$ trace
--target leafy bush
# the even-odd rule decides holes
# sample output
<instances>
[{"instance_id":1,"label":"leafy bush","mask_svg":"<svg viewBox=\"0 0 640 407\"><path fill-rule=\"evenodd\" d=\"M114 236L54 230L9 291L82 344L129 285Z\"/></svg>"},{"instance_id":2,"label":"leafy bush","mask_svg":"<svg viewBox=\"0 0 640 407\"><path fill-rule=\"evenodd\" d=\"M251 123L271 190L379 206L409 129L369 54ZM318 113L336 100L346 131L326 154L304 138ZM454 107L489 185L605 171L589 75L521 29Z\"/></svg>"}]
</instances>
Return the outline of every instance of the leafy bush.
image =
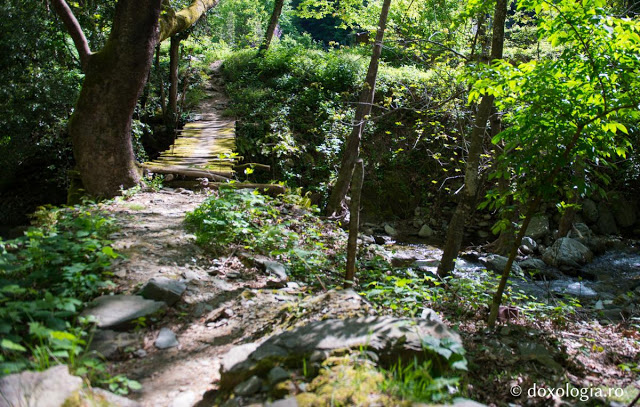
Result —
<instances>
[{"instance_id":1,"label":"leafy bush","mask_svg":"<svg viewBox=\"0 0 640 407\"><path fill-rule=\"evenodd\" d=\"M0 375L30 367L45 369L54 361L66 361L73 365L86 343L83 337L87 335L82 325L76 320L84 301L91 299L111 285L108 280L111 261L118 256L113 250L107 237L114 229L114 221L92 207L77 207L73 208L41 208L35 215L38 226L30 228L23 237L13 240L0 242L0 332L3 338L0 347Z\"/></svg>"},{"instance_id":2,"label":"leafy bush","mask_svg":"<svg viewBox=\"0 0 640 407\"><path fill-rule=\"evenodd\" d=\"M336 255L338 244L342 245L345 237L342 231L319 220L314 214L318 209L310 205L309 198L294 194L284 195L276 199L262 195L255 191L222 189L217 196L212 196L192 212L188 213L186 217L187 224L195 233L198 243L207 247L219 254L230 251L236 245L256 253L275 257L287 264L290 274L309 282L314 282L316 275L322 275L338 279L342 277L341 267L344 262L341 255Z\"/></svg>"}]
</instances>

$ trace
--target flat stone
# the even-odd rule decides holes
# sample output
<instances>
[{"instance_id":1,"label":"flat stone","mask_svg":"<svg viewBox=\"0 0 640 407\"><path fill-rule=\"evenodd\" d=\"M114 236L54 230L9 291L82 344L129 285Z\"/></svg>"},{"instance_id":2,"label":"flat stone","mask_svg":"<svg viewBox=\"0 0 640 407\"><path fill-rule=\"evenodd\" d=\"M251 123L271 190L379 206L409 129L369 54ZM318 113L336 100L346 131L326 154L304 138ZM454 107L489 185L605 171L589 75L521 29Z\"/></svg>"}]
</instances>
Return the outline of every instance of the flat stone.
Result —
<instances>
[{"instance_id":1,"label":"flat stone","mask_svg":"<svg viewBox=\"0 0 640 407\"><path fill-rule=\"evenodd\" d=\"M169 405L169 407L192 407L196 403L197 397L196 393L189 391L185 391L187 392L182 392L175 397Z\"/></svg>"},{"instance_id":2,"label":"flat stone","mask_svg":"<svg viewBox=\"0 0 640 407\"><path fill-rule=\"evenodd\" d=\"M256 393L261 389L262 385L262 380L256 376L251 376L249 379L235 386L233 392L237 395L243 397L250 396Z\"/></svg>"},{"instance_id":3,"label":"flat stone","mask_svg":"<svg viewBox=\"0 0 640 407\"><path fill-rule=\"evenodd\" d=\"M483 257L479 259L488 270L501 274L506 267L508 260L506 257L497 255L488 255L490 256ZM521 274L522 270L518 264L514 261L511 267L511 273Z\"/></svg>"},{"instance_id":4,"label":"flat stone","mask_svg":"<svg viewBox=\"0 0 640 407\"><path fill-rule=\"evenodd\" d=\"M270 370L267 377L269 381L270 384L275 384L288 379L291 377L290 373L281 367L280 366L276 366Z\"/></svg>"},{"instance_id":5,"label":"flat stone","mask_svg":"<svg viewBox=\"0 0 640 407\"><path fill-rule=\"evenodd\" d=\"M139 340L135 334L124 332L119 332L111 330L106 330L98 329L94 334L89 349L90 351L94 351L101 355L105 358L109 360L114 358L124 351L125 348L135 346Z\"/></svg>"},{"instance_id":6,"label":"flat stone","mask_svg":"<svg viewBox=\"0 0 640 407\"><path fill-rule=\"evenodd\" d=\"M131 326L134 320L154 314L167 306L164 302L149 300L137 295L114 295L112 296L102 296L95 299L86 310L82 312L81 316L96 318L98 328L125 329Z\"/></svg>"},{"instance_id":7,"label":"flat stone","mask_svg":"<svg viewBox=\"0 0 640 407\"><path fill-rule=\"evenodd\" d=\"M393 267L407 267L411 265L416 261L416 257L414 253L400 251L392 255L390 262Z\"/></svg>"},{"instance_id":8,"label":"flat stone","mask_svg":"<svg viewBox=\"0 0 640 407\"><path fill-rule=\"evenodd\" d=\"M187 286L182 282L164 277L157 277L151 279L143 288L140 294L143 298L159 301L163 301L170 306L179 301Z\"/></svg>"},{"instance_id":9,"label":"flat stone","mask_svg":"<svg viewBox=\"0 0 640 407\"><path fill-rule=\"evenodd\" d=\"M88 392L92 394L91 395L90 400L100 399L105 401L101 404L93 404L89 403L85 405L94 406L92 405L115 407L141 407L140 403L130 399L112 393L103 389L94 387Z\"/></svg>"},{"instance_id":10,"label":"flat stone","mask_svg":"<svg viewBox=\"0 0 640 407\"><path fill-rule=\"evenodd\" d=\"M534 270L542 270L547 268L547 265L543 260L535 258L530 258L523 261L518 263L518 264L522 269L529 270L533 269Z\"/></svg>"},{"instance_id":11,"label":"flat stone","mask_svg":"<svg viewBox=\"0 0 640 407\"><path fill-rule=\"evenodd\" d=\"M586 286L584 282L579 282L571 283L565 286L566 283L559 282L552 287L552 291L558 293L563 294L567 294L578 297L587 298L594 298L598 296L597 292L587 286Z\"/></svg>"},{"instance_id":12,"label":"flat stone","mask_svg":"<svg viewBox=\"0 0 640 407\"><path fill-rule=\"evenodd\" d=\"M70 375L67 365L59 365L42 372L35 372L27 371L20 373L10 375L0 378L0 405L5 406L53 407L62 406L67 398L71 397L74 393L79 392L82 388L83 383L81 378Z\"/></svg>"},{"instance_id":13,"label":"flat stone","mask_svg":"<svg viewBox=\"0 0 640 407\"><path fill-rule=\"evenodd\" d=\"M298 403L296 398L292 396L287 398L278 400L271 403L267 403L266 406L269 407L298 407Z\"/></svg>"},{"instance_id":14,"label":"flat stone","mask_svg":"<svg viewBox=\"0 0 640 407\"><path fill-rule=\"evenodd\" d=\"M165 349L178 346L179 343L174 332L167 328L162 328L159 333L157 338L154 344L157 348L161 349Z\"/></svg>"}]
</instances>

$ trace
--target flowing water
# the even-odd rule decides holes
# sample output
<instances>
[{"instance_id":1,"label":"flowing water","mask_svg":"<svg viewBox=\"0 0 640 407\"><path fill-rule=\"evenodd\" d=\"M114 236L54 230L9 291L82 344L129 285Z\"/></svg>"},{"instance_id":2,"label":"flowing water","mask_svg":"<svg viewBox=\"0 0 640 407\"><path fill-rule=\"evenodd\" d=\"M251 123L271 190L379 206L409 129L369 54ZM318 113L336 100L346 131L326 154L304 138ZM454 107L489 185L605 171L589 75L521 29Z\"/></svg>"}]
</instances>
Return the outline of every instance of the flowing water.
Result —
<instances>
[{"instance_id":1,"label":"flowing water","mask_svg":"<svg viewBox=\"0 0 640 407\"><path fill-rule=\"evenodd\" d=\"M593 262L583 267L581 271L575 274L584 278L557 273L558 278L553 280L533 279L526 271L524 277L512 276L509 281L513 288L544 301L556 295L571 295L586 300L612 300L621 295L625 295L640 286L640 252L635 247L627 250L611 250L595 258ZM412 252L418 259L417 264L423 269L435 273L438 261L442 254L442 250L434 246L413 243L407 244L401 244L394 247L395 250ZM482 272L487 267L472 256L463 256L457 260L454 276L477 280L484 277Z\"/></svg>"}]
</instances>

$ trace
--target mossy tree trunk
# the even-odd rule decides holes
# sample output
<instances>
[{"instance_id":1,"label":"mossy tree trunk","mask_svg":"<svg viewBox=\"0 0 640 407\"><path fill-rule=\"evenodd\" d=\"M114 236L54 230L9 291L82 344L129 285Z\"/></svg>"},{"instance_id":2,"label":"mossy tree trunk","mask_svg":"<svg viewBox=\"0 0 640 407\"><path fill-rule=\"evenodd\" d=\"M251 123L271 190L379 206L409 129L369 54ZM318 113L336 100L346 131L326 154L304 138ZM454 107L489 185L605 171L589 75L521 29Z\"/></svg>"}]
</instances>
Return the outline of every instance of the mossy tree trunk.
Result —
<instances>
[{"instance_id":1,"label":"mossy tree trunk","mask_svg":"<svg viewBox=\"0 0 640 407\"><path fill-rule=\"evenodd\" d=\"M463 194L450 223L447 232L446 241L438 271L438 275L442 277L446 276L454 269L454 263L462 243L466 221L474 206L479 186L479 170L480 156L483 150L485 133L488 121L493 110L493 96L483 96L477 111L466 164L465 179ZM497 0L494 13L492 43L490 60L502 59L504 42L504 30L507 8L507 0Z\"/></svg>"},{"instance_id":2,"label":"mossy tree trunk","mask_svg":"<svg viewBox=\"0 0 640 407\"><path fill-rule=\"evenodd\" d=\"M88 194L98 197L112 197L118 195L121 189L137 185L141 178L135 162L131 139L131 123L137 100L144 86L152 60L154 47L161 41L189 28L209 9L217 5L218 0L194 0L189 6L178 12L171 10L168 0L119 0L116 5L114 20L109 38L103 49L92 54L82 29L65 0L52 0L52 4L68 31L78 51L85 75L80 95L69 125L77 167L85 190ZM160 11L165 10L160 20Z\"/></svg>"},{"instance_id":3,"label":"mossy tree trunk","mask_svg":"<svg viewBox=\"0 0 640 407\"><path fill-rule=\"evenodd\" d=\"M129 188L139 183L140 175L135 163L131 139L131 122L136 103L145 83L150 66L157 38L161 0L121 0L117 3L112 29L108 40L103 49L89 57L86 65L84 82L75 110L70 121L69 129L73 144L74 154L85 190L92 195L100 197L111 197L117 195L122 188Z\"/></svg>"}]
</instances>

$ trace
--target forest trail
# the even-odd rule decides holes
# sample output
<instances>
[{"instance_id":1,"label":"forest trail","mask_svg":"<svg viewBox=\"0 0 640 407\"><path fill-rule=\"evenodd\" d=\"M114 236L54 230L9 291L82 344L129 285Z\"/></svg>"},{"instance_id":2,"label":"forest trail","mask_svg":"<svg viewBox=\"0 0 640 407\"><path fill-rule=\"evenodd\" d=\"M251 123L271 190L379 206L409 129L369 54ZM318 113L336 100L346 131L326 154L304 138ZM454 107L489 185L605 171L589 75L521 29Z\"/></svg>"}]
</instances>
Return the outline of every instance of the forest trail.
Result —
<instances>
[{"instance_id":1,"label":"forest trail","mask_svg":"<svg viewBox=\"0 0 640 407\"><path fill-rule=\"evenodd\" d=\"M171 170L184 171L194 170L211 172L218 175L229 177L233 176L233 167L235 160L233 156L235 149L235 119L223 116L223 112L229 100L223 92L222 80L220 72L221 60L211 65L211 79L205 91L206 96L201 102L195 113L195 120L186 124L177 137L172 146L153 161L141 165L150 171L160 173Z\"/></svg>"}]
</instances>

